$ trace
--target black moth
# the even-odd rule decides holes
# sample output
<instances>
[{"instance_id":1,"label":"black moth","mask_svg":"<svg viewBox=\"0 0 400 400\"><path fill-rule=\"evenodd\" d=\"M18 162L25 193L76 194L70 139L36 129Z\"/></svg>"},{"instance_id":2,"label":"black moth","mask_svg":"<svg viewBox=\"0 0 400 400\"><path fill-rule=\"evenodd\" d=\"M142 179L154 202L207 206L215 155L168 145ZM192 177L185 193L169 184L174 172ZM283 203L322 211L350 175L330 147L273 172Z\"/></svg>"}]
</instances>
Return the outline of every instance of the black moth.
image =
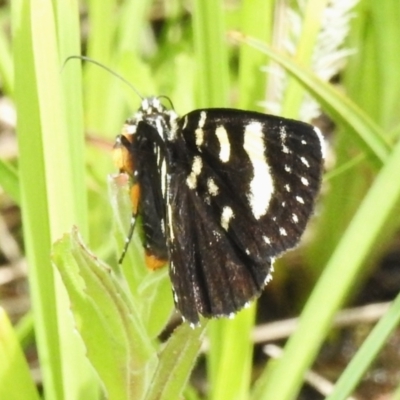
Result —
<instances>
[{"instance_id":1,"label":"black moth","mask_svg":"<svg viewBox=\"0 0 400 400\"><path fill-rule=\"evenodd\" d=\"M160 102L160 97L144 98L140 108L125 124L123 133L117 137L115 148L118 156L120 171L129 173L132 180L133 215L131 225L132 234L138 213L142 217L145 242L146 264L154 270L168 262L175 304L185 320L194 325L198 323L200 314L206 317L231 316L259 295L271 276L272 265L275 258L298 243L309 219L320 187L323 164L323 141L317 130L306 123L254 112L220 108L195 110L180 118Z\"/></svg>"}]
</instances>

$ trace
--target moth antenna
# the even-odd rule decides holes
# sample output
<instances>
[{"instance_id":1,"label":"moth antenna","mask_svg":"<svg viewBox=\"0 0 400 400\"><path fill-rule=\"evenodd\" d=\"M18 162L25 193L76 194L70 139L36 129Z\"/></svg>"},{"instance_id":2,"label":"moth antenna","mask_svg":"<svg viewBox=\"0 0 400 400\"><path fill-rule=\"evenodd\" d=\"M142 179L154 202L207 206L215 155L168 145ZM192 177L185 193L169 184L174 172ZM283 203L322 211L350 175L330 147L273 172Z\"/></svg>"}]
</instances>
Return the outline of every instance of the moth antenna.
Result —
<instances>
[{"instance_id":1,"label":"moth antenna","mask_svg":"<svg viewBox=\"0 0 400 400\"><path fill-rule=\"evenodd\" d=\"M161 95L156 98L161 99L166 99L170 104L172 110L175 110L172 100L167 96L165 95Z\"/></svg>"},{"instance_id":2,"label":"moth antenna","mask_svg":"<svg viewBox=\"0 0 400 400\"><path fill-rule=\"evenodd\" d=\"M117 73L110 68L99 62L86 56L78 55L74 55L70 56L65 60L61 70L63 70L68 61L72 59L80 59L78 60L89 62L96 65L101 68L102 68L121 80L122 81L126 84L143 100L144 98L136 88L128 81L122 76Z\"/></svg>"}]
</instances>

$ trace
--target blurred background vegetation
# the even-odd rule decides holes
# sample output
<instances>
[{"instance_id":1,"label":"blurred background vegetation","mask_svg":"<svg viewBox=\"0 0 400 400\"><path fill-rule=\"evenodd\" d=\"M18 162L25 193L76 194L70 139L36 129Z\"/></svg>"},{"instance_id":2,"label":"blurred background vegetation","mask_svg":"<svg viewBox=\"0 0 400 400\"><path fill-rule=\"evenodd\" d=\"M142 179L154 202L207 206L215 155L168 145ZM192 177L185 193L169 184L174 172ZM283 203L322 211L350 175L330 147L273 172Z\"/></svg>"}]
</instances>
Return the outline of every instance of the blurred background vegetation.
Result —
<instances>
[{"instance_id":1,"label":"blurred background vegetation","mask_svg":"<svg viewBox=\"0 0 400 400\"><path fill-rule=\"evenodd\" d=\"M399 307L400 270L399 202L400 196L400 3L396 0L304 0L300 1L258 0L123 0L83 1L17 0L0 2L0 399L215 399L344 399L353 394L358 399L400 399ZM66 58L82 54L102 63L132 83L142 95L167 95L180 115L198 107L232 107L257 110L312 122L321 128L327 143L326 175L314 217L300 247L276 262L274 277L256 306L239 313L234 320L207 321L195 331L179 325L179 316L174 314L167 271L148 273L142 263L138 236L121 270L116 267L130 216L125 187L107 175L115 172L111 154L113 141L125 121L138 107L141 99L119 79L94 65ZM284 348L283 356L276 356L276 348L264 347L268 342ZM318 376L306 374L311 368ZM83 239L72 228L76 225Z\"/></svg>"}]
</instances>

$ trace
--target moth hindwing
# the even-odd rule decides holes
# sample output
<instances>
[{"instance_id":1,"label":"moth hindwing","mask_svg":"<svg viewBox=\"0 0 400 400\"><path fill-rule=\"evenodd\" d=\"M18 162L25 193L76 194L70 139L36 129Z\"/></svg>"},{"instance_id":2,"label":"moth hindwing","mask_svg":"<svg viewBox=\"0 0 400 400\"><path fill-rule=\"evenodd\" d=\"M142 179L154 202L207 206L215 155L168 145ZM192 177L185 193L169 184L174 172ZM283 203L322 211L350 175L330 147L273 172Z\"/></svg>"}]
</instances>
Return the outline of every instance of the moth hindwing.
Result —
<instances>
[{"instance_id":1,"label":"moth hindwing","mask_svg":"<svg viewBox=\"0 0 400 400\"><path fill-rule=\"evenodd\" d=\"M131 227L132 234L137 215L142 215L146 261L149 268L155 269L169 262L169 269L175 304L185 320L197 325L200 315L207 317L231 316L260 294L264 286L270 279L274 259L298 243L311 215L320 186L323 166L323 140L317 130L309 124L255 112L221 108L194 110L181 118L161 104L159 98L152 97L143 99L140 109L126 122L122 134L117 137L115 148L121 172L129 173L132 180L133 213Z\"/></svg>"}]
</instances>

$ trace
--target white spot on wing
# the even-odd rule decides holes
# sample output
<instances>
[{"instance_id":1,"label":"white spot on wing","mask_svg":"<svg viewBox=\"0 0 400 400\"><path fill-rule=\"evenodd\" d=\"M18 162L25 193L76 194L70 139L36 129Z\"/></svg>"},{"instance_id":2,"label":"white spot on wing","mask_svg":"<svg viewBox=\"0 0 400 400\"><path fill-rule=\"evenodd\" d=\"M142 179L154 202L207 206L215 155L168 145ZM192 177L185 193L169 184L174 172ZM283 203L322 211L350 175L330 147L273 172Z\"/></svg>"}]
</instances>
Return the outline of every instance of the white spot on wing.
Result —
<instances>
[{"instance_id":1,"label":"white spot on wing","mask_svg":"<svg viewBox=\"0 0 400 400\"><path fill-rule=\"evenodd\" d=\"M196 142L196 146L199 147L203 144L204 140L204 132L202 128L203 128L206 120L206 113L205 111L201 111L197 129L195 131ZM187 122L188 121L185 121L185 125Z\"/></svg>"},{"instance_id":2,"label":"white spot on wing","mask_svg":"<svg viewBox=\"0 0 400 400\"><path fill-rule=\"evenodd\" d=\"M234 215L232 208L228 206L225 206L222 211L221 220L221 226L224 228L222 229L228 230L229 224Z\"/></svg>"},{"instance_id":3,"label":"white spot on wing","mask_svg":"<svg viewBox=\"0 0 400 400\"><path fill-rule=\"evenodd\" d=\"M188 185L190 189L195 189L197 186L197 176L201 173L202 167L203 166L201 158L199 156L195 156L193 160L192 166L192 170L186 180L187 184Z\"/></svg>"},{"instance_id":4,"label":"white spot on wing","mask_svg":"<svg viewBox=\"0 0 400 400\"><path fill-rule=\"evenodd\" d=\"M270 244L271 244L271 243L270 239L266 236L264 236L262 237L265 243Z\"/></svg>"},{"instance_id":5,"label":"white spot on wing","mask_svg":"<svg viewBox=\"0 0 400 400\"><path fill-rule=\"evenodd\" d=\"M204 141L204 132L202 128L197 128L195 131L196 146L199 148L203 143Z\"/></svg>"},{"instance_id":6,"label":"white spot on wing","mask_svg":"<svg viewBox=\"0 0 400 400\"><path fill-rule=\"evenodd\" d=\"M306 178L302 177L301 178L301 182L304 184L302 185L309 186L309 182Z\"/></svg>"},{"instance_id":7,"label":"white spot on wing","mask_svg":"<svg viewBox=\"0 0 400 400\"><path fill-rule=\"evenodd\" d=\"M208 192L211 196L215 196L218 195L219 191L219 189L215 182L212 178L210 178L207 180L207 184Z\"/></svg>"},{"instance_id":8,"label":"white spot on wing","mask_svg":"<svg viewBox=\"0 0 400 400\"><path fill-rule=\"evenodd\" d=\"M293 222L298 223L299 220L298 219L297 215L293 213L292 216L292 218Z\"/></svg>"},{"instance_id":9,"label":"white spot on wing","mask_svg":"<svg viewBox=\"0 0 400 400\"><path fill-rule=\"evenodd\" d=\"M201 172L202 166L202 161L200 157L195 155L192 167L192 171L198 176Z\"/></svg>"},{"instance_id":10,"label":"white spot on wing","mask_svg":"<svg viewBox=\"0 0 400 400\"><path fill-rule=\"evenodd\" d=\"M299 203L304 204L305 204L304 201L304 199L302 197L298 196L296 196L296 199Z\"/></svg>"},{"instance_id":11,"label":"white spot on wing","mask_svg":"<svg viewBox=\"0 0 400 400\"><path fill-rule=\"evenodd\" d=\"M222 126L218 126L216 129L215 133L220 144L220 150L219 157L222 162L228 162L230 157L230 144L227 133L226 129Z\"/></svg>"},{"instance_id":12,"label":"white spot on wing","mask_svg":"<svg viewBox=\"0 0 400 400\"><path fill-rule=\"evenodd\" d=\"M200 119L198 125L199 128L203 128L206 120L206 113L205 111L201 111L200 115Z\"/></svg>"},{"instance_id":13,"label":"white spot on wing","mask_svg":"<svg viewBox=\"0 0 400 400\"><path fill-rule=\"evenodd\" d=\"M270 173L268 163L265 154L264 134L262 130L262 124L256 121L248 124L245 129L244 140L244 148L249 157L253 167L253 178L250 184L250 191L248 197L253 214L257 219L266 214L274 190L272 177Z\"/></svg>"},{"instance_id":14,"label":"white spot on wing","mask_svg":"<svg viewBox=\"0 0 400 400\"><path fill-rule=\"evenodd\" d=\"M300 158L300 159L302 163L308 167L309 168L310 166L307 160L308 159L306 159L303 157Z\"/></svg>"},{"instance_id":15,"label":"white spot on wing","mask_svg":"<svg viewBox=\"0 0 400 400\"><path fill-rule=\"evenodd\" d=\"M280 136L283 143L286 141L287 135L286 131L285 126L282 125L280 128Z\"/></svg>"},{"instance_id":16,"label":"white spot on wing","mask_svg":"<svg viewBox=\"0 0 400 400\"><path fill-rule=\"evenodd\" d=\"M279 230L280 231L280 235L283 236L287 236L287 233L285 229L281 227Z\"/></svg>"}]
</instances>

